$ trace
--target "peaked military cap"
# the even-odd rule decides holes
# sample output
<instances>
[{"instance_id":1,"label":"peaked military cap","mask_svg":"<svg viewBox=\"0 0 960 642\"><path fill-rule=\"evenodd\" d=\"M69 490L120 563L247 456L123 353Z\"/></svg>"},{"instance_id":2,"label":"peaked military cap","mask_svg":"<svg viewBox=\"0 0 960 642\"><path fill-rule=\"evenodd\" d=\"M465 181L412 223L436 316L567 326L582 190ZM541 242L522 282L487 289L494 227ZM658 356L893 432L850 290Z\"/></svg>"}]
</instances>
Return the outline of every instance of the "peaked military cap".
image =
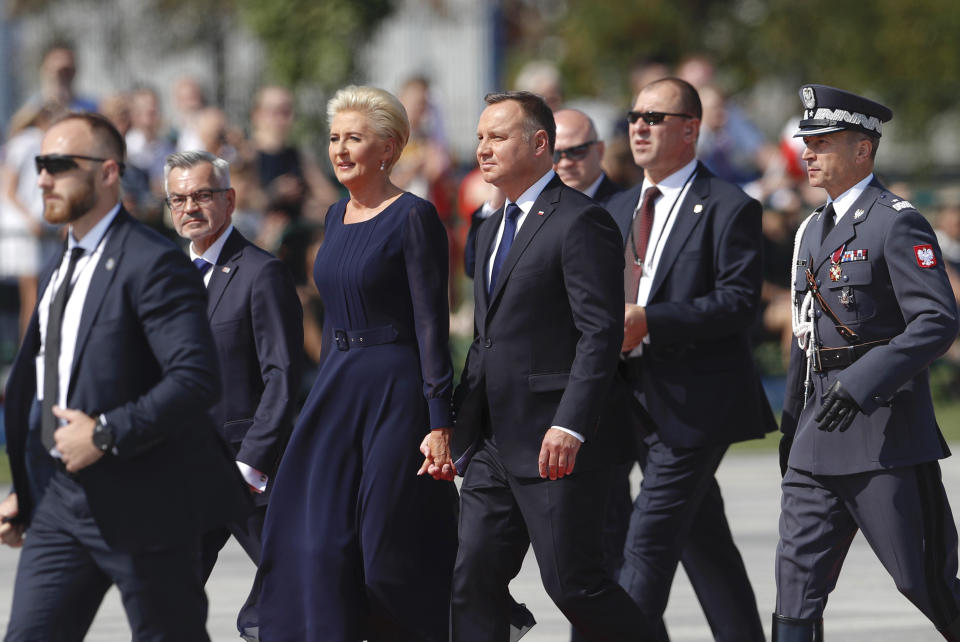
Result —
<instances>
[{"instance_id":1,"label":"peaked military cap","mask_svg":"<svg viewBox=\"0 0 960 642\"><path fill-rule=\"evenodd\" d=\"M802 86L799 93L804 107L804 116L794 137L821 135L844 130L858 131L880 138L882 123L891 120L893 114L890 109L876 102L843 90L823 85L809 84Z\"/></svg>"}]
</instances>

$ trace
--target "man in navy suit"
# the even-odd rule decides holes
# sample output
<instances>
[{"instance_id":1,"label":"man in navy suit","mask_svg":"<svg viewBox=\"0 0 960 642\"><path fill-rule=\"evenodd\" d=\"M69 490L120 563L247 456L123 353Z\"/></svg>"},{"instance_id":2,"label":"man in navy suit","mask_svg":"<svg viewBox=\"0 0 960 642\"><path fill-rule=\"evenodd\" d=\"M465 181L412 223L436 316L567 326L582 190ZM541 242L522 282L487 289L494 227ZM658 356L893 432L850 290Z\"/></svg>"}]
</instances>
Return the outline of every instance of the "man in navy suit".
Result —
<instances>
[{"instance_id":1,"label":"man in navy suit","mask_svg":"<svg viewBox=\"0 0 960 642\"><path fill-rule=\"evenodd\" d=\"M859 529L904 596L913 602L947 640L960 641L960 584L957 558L958 534L942 482L938 460L950 454L938 427L931 398L928 365L951 346L958 333L957 309L936 237L927 220L908 202L888 191L872 173L883 123L892 118L892 110L869 99L824 85L805 85L800 91L805 113L795 137L802 137L809 185L825 189L829 201L808 218L797 235L794 256L795 343L792 350L781 429L782 500L776 563L777 597L772 629L774 642L823 641L823 614L851 542Z\"/></svg>"},{"instance_id":2,"label":"man in navy suit","mask_svg":"<svg viewBox=\"0 0 960 642\"><path fill-rule=\"evenodd\" d=\"M458 412L452 447L462 472L468 453L473 452L461 489L461 513L452 600L452 640L495 642L508 640L510 609L508 583L519 571L527 550L532 544L546 590L567 618L588 640L648 640L646 620L639 606L616 584L603 566L600 528L615 449L620 448L608 430L598 427L601 409L609 397L622 337L622 257L620 236L610 216L586 196L564 185L551 169L556 130L552 113L542 99L525 91L489 95L478 125L477 157L484 180L501 188L508 198L504 210L491 216L478 232L476 273L474 277L476 338L470 348L455 406Z\"/></svg>"},{"instance_id":3,"label":"man in navy suit","mask_svg":"<svg viewBox=\"0 0 960 642\"><path fill-rule=\"evenodd\" d=\"M166 193L176 231L190 241L189 254L207 286L207 313L213 333L223 385L220 401L210 409L222 438L227 442L258 509L247 519L206 533L203 539L203 575L208 579L220 551L232 532L253 562L259 565L262 528L271 484L292 428L300 380L303 339L302 309L289 272L279 259L249 243L231 223L237 194L230 185L229 163L206 151L183 151L167 156L164 169ZM240 632L255 637L259 621L256 610L259 593L259 575L236 621Z\"/></svg>"},{"instance_id":4,"label":"man in navy suit","mask_svg":"<svg viewBox=\"0 0 960 642\"><path fill-rule=\"evenodd\" d=\"M40 300L9 378L6 396L6 433L15 491L0 504L0 538L9 545L19 545L25 528L28 533L19 561L7 640L82 640L108 587L118 585L134 638L156 640L208 640L205 626L207 603L198 569L201 533L244 514L250 503L238 487L237 475L206 411L219 392L219 375L204 308L205 298L200 277L176 247L131 218L120 206L119 188L125 150L122 137L104 117L94 114L70 114L46 131L37 163L47 222L69 225L65 253L44 270Z\"/></svg>"},{"instance_id":5,"label":"man in navy suit","mask_svg":"<svg viewBox=\"0 0 960 642\"><path fill-rule=\"evenodd\" d=\"M761 283L761 206L735 186L715 178L695 157L702 108L695 88L680 79L670 78L653 82L641 90L629 115L629 137L635 164L644 168L643 184L614 197L607 206L625 238L625 330L622 369L651 418L654 428L639 444L639 462L645 474L629 526L619 580L635 600L661 621L657 640L668 640L662 618L677 565L681 560L701 602L716 640L750 642L764 639L753 591L727 522L715 473L730 443L763 436L777 427L751 356L747 334L759 302Z\"/></svg>"}]
</instances>

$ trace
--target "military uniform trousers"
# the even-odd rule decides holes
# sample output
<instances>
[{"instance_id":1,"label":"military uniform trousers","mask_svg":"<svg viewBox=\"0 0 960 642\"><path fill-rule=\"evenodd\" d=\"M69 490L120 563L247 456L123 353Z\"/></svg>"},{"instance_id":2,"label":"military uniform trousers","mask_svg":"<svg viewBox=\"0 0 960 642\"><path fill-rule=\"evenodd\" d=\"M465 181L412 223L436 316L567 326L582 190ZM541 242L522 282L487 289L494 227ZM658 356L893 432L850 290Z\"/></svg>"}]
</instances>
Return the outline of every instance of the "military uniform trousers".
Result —
<instances>
[{"instance_id":1,"label":"military uniform trousers","mask_svg":"<svg viewBox=\"0 0 960 642\"><path fill-rule=\"evenodd\" d=\"M777 595L776 614L806 620L822 618L829 594L836 585L843 561L858 530L862 531L868 543L894 581L898 590L924 613L938 629L946 629L960 617L960 583L958 579L957 532L942 482L939 464L935 461L909 466L837 476L816 475L790 468L783 479L776 568Z\"/></svg>"}]
</instances>

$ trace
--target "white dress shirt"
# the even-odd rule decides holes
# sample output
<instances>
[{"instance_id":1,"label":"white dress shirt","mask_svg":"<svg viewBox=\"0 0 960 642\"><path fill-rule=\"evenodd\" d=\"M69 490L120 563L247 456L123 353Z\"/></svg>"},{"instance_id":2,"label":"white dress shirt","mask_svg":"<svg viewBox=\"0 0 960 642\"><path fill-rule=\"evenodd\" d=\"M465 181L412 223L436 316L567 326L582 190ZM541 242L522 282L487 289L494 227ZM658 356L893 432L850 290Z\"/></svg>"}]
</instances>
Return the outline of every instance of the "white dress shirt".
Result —
<instances>
[{"instance_id":1,"label":"white dress shirt","mask_svg":"<svg viewBox=\"0 0 960 642\"><path fill-rule=\"evenodd\" d=\"M228 224L216 241L202 254L197 254L192 242L189 247L189 255L192 262L200 257L210 263L213 267L207 270L203 277L205 286L209 286L217 262L224 246L233 229L233 224ZM258 492L264 492L269 478L266 474L243 462L238 460L236 464L246 482ZM224 392L229 394L229 390Z\"/></svg>"},{"instance_id":2,"label":"white dress shirt","mask_svg":"<svg viewBox=\"0 0 960 642\"><path fill-rule=\"evenodd\" d=\"M832 199L835 215L835 223L839 221L849 209L861 196L874 177L874 173L870 173L869 175L843 193L836 199Z\"/></svg>"},{"instance_id":3,"label":"white dress shirt","mask_svg":"<svg viewBox=\"0 0 960 642\"><path fill-rule=\"evenodd\" d=\"M55 405L66 409L72 367L83 308L92 277L101 258L109 235L108 231L120 208L119 202L79 241L74 237L71 225L67 238L67 248L57 269L51 277L38 305L38 318L41 337L41 347L35 359L37 400L43 400L45 366L44 361L49 313L52 299L61 286L66 274L73 248L80 247L85 251L77 261L72 277L73 288L65 307L62 321L60 354L58 362L58 373L59 393ZM59 458L59 453L54 448L50 453Z\"/></svg>"},{"instance_id":4,"label":"white dress shirt","mask_svg":"<svg viewBox=\"0 0 960 642\"><path fill-rule=\"evenodd\" d=\"M600 185L605 177L605 173L601 172L598 178L589 186L582 192L590 198L594 198L598 190Z\"/></svg>"},{"instance_id":5,"label":"white dress shirt","mask_svg":"<svg viewBox=\"0 0 960 642\"><path fill-rule=\"evenodd\" d=\"M522 214L517 216L515 238L533 205L543 190L556 174L551 168L547 173L522 193L515 203L520 209ZM486 271L488 284L492 273L494 260L504 229L506 208L511 202L508 198L503 207L504 214L487 258L487 264ZM559 426L551 426L576 437L581 443L585 441L585 437L578 432Z\"/></svg>"}]
</instances>

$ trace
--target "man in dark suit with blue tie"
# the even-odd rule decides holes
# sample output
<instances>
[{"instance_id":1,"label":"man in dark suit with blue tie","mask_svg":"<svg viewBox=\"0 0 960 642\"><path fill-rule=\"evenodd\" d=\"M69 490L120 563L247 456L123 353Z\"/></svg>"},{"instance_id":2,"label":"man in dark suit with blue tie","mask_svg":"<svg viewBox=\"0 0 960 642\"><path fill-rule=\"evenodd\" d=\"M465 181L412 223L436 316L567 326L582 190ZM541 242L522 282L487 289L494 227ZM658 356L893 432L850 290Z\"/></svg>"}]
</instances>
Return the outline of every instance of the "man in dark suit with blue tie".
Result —
<instances>
[{"instance_id":1,"label":"man in dark suit with blue tie","mask_svg":"<svg viewBox=\"0 0 960 642\"><path fill-rule=\"evenodd\" d=\"M620 235L610 216L586 196L564 185L551 169L556 130L552 113L542 99L525 91L489 95L478 125L477 157L484 179L502 189L508 199L503 213L493 214L479 230L474 284L476 337L470 348L455 406L458 412L452 447L461 472L472 451L461 489L461 515L452 600L452 640L496 642L508 640L510 611L508 582L518 573L527 550L532 544L546 590L563 613L588 640L631 641L648 640L646 617L604 568L600 528L616 446L612 434L598 425L602 407L608 398L622 340L622 256Z\"/></svg>"},{"instance_id":2,"label":"man in dark suit with blue tie","mask_svg":"<svg viewBox=\"0 0 960 642\"><path fill-rule=\"evenodd\" d=\"M37 164L47 222L69 225L65 252L42 274L40 300L9 378L6 396L6 434L15 491L0 504L0 539L18 546L25 529L27 535L19 561L7 640L82 640L108 587L117 584L135 640L208 640L205 626L207 603L199 573L200 534L245 513L250 503L238 487L237 475L206 411L219 392L219 376L204 308L205 298L200 277L176 247L131 218L120 206L119 188L125 150L123 138L104 117L94 114L70 114L48 129Z\"/></svg>"},{"instance_id":3,"label":"man in dark suit with blue tie","mask_svg":"<svg viewBox=\"0 0 960 642\"><path fill-rule=\"evenodd\" d=\"M735 186L714 177L695 157L702 108L696 90L684 81L672 78L653 82L640 91L629 117L629 136L635 163L644 168L643 184L614 197L607 206L625 238L625 333L622 369L651 418L654 430L639 443L639 462L645 474L629 526L619 581L635 600L661 621L657 641L669 640L662 618L677 565L682 560L717 641L755 642L764 639L754 593L727 523L715 473L730 443L760 437L777 427L751 356L747 333L757 310L761 284L761 206Z\"/></svg>"},{"instance_id":4,"label":"man in dark suit with blue tie","mask_svg":"<svg viewBox=\"0 0 960 642\"><path fill-rule=\"evenodd\" d=\"M227 442L258 509L246 520L229 524L203 535L203 574L208 579L220 551L232 532L253 562L259 565L262 528L272 481L291 431L300 381L303 339L302 310L291 276L281 261L250 243L230 223L237 195L230 185L229 163L207 152L187 151L168 155L164 168L167 199L177 233L190 240L189 255L202 274L208 292L207 310L224 385L220 401L210 409L222 438ZM259 620L256 612L259 595L259 576L236 620L241 633L255 637Z\"/></svg>"}]
</instances>

